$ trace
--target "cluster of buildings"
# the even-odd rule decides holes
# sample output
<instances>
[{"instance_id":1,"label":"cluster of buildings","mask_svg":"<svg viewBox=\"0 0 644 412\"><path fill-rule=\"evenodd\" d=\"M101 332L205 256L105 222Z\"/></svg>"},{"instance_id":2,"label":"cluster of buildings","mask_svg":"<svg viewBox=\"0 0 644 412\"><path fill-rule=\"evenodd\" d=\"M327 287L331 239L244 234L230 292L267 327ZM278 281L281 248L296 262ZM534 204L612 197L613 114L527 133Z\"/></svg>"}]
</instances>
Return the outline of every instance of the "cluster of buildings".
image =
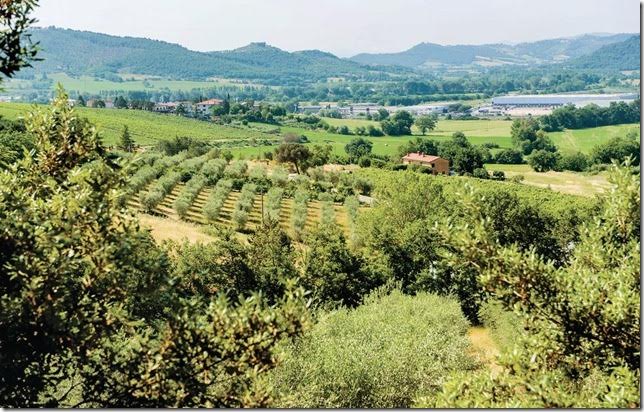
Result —
<instances>
[{"instance_id":1,"label":"cluster of buildings","mask_svg":"<svg viewBox=\"0 0 644 412\"><path fill-rule=\"evenodd\" d=\"M343 118L354 118L363 116L372 115L382 109L387 110L391 115L399 110L406 110L414 115L437 114L447 113L451 103L431 104L416 105L410 106L385 106L374 103L353 103L346 105L339 105L336 103L327 103L316 105L302 105L297 107L297 113L317 114L323 110L334 110L340 113Z\"/></svg>"},{"instance_id":2,"label":"cluster of buildings","mask_svg":"<svg viewBox=\"0 0 644 412\"><path fill-rule=\"evenodd\" d=\"M182 112L189 115L208 115L211 111L212 107L223 105L224 101L220 99L209 99L195 104L189 101L169 102L155 104L153 111L161 113L173 113Z\"/></svg>"}]
</instances>

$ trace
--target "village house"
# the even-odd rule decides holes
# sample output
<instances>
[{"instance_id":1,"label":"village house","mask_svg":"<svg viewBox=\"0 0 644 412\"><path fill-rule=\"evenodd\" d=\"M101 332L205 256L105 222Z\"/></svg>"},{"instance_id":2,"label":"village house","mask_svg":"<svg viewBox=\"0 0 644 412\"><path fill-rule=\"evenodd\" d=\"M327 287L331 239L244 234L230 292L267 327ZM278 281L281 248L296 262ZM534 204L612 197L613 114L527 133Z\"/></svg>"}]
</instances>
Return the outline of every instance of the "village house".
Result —
<instances>
[{"instance_id":1,"label":"village house","mask_svg":"<svg viewBox=\"0 0 644 412\"><path fill-rule=\"evenodd\" d=\"M409 165L410 164L416 164L431 168L434 175L441 174L449 175L449 161L440 157L431 155L427 155L423 153L417 152L415 153L410 153L403 157L402 160L403 164Z\"/></svg>"},{"instance_id":2,"label":"village house","mask_svg":"<svg viewBox=\"0 0 644 412\"><path fill-rule=\"evenodd\" d=\"M223 104L223 100L219 99L210 99L208 100L202 101L196 104L196 110L198 114L205 115L209 115L210 111L213 106L219 106Z\"/></svg>"}]
</instances>

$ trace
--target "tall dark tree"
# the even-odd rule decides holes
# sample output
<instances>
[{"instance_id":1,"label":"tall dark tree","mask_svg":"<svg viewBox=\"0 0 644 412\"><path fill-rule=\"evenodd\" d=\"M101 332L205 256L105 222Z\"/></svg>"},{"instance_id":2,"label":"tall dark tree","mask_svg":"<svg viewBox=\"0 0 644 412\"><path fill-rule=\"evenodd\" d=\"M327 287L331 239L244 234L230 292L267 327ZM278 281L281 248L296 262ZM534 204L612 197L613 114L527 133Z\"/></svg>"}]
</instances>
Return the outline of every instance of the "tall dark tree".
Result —
<instances>
[{"instance_id":1,"label":"tall dark tree","mask_svg":"<svg viewBox=\"0 0 644 412\"><path fill-rule=\"evenodd\" d=\"M130 134L129 129L127 125L125 125L122 132L119 143L119 148L128 152L132 152L134 150L135 144L135 143Z\"/></svg>"}]
</instances>

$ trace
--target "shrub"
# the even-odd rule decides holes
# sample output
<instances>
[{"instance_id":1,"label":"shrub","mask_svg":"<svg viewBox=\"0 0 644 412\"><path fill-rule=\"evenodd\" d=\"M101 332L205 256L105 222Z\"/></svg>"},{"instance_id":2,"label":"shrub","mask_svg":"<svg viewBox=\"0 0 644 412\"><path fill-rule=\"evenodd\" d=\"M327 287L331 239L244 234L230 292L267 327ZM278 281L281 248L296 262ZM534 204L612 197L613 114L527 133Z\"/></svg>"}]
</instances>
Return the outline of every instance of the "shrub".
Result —
<instances>
[{"instance_id":1,"label":"shrub","mask_svg":"<svg viewBox=\"0 0 644 412\"><path fill-rule=\"evenodd\" d=\"M482 179L489 179L490 176L489 175L488 171L484 168L478 168L473 170L473 177L479 178Z\"/></svg>"},{"instance_id":2,"label":"shrub","mask_svg":"<svg viewBox=\"0 0 644 412\"><path fill-rule=\"evenodd\" d=\"M278 407L319 408L409 408L417 396L435 392L451 371L469 369L474 363L468 356L467 322L454 300L423 293L408 297L397 290L386 296L375 293L367 299L366 303L353 310L343 309L324 315L308 335L289 349L285 362L273 372L272 379L284 397Z\"/></svg>"},{"instance_id":3,"label":"shrub","mask_svg":"<svg viewBox=\"0 0 644 412\"><path fill-rule=\"evenodd\" d=\"M544 150L534 150L528 158L528 162L536 172L546 172L554 169L557 167L559 160L559 154L557 153Z\"/></svg>"},{"instance_id":4,"label":"shrub","mask_svg":"<svg viewBox=\"0 0 644 412\"><path fill-rule=\"evenodd\" d=\"M372 162L371 163L371 158L367 156L364 156L359 158L358 163L359 166L364 168L366 167L370 167Z\"/></svg>"},{"instance_id":5,"label":"shrub","mask_svg":"<svg viewBox=\"0 0 644 412\"><path fill-rule=\"evenodd\" d=\"M224 159L209 159L203 166L201 170L201 174L205 176L207 180L207 184L211 185L216 183L223 175L224 170L227 164Z\"/></svg>"},{"instance_id":6,"label":"shrub","mask_svg":"<svg viewBox=\"0 0 644 412\"><path fill-rule=\"evenodd\" d=\"M566 170L580 172L585 171L588 167L590 162L588 156L580 152L570 154L563 154L559 159L558 165L557 169L562 170Z\"/></svg>"},{"instance_id":7,"label":"shrub","mask_svg":"<svg viewBox=\"0 0 644 412\"><path fill-rule=\"evenodd\" d=\"M593 163L609 164L614 160L618 162L622 162L629 156L633 158L633 165L639 165L640 161L640 142L638 138L625 137L614 137L608 141L593 148L590 156Z\"/></svg>"},{"instance_id":8,"label":"shrub","mask_svg":"<svg viewBox=\"0 0 644 412\"><path fill-rule=\"evenodd\" d=\"M246 173L248 169L248 165L245 161L237 160L239 161L234 161L227 165L224 171L224 177L231 179L235 179L244 178Z\"/></svg>"},{"instance_id":9,"label":"shrub","mask_svg":"<svg viewBox=\"0 0 644 412\"><path fill-rule=\"evenodd\" d=\"M501 171L495 170L497 171L493 171L492 175L492 179L501 181L505 180L505 173L502 171Z\"/></svg>"},{"instance_id":10,"label":"shrub","mask_svg":"<svg viewBox=\"0 0 644 412\"><path fill-rule=\"evenodd\" d=\"M284 168L280 167L277 167L273 169L273 170L270 177L272 185L277 186L284 187L288 181L288 173Z\"/></svg>"},{"instance_id":11,"label":"shrub","mask_svg":"<svg viewBox=\"0 0 644 412\"><path fill-rule=\"evenodd\" d=\"M497 153L494 157L495 162L501 164L523 164L523 154L521 151L514 149L503 149Z\"/></svg>"},{"instance_id":12,"label":"shrub","mask_svg":"<svg viewBox=\"0 0 644 412\"><path fill-rule=\"evenodd\" d=\"M359 203L358 199L354 196L347 196L344 202L344 205L348 218L350 228L354 228L357 220L358 215Z\"/></svg>"}]
</instances>

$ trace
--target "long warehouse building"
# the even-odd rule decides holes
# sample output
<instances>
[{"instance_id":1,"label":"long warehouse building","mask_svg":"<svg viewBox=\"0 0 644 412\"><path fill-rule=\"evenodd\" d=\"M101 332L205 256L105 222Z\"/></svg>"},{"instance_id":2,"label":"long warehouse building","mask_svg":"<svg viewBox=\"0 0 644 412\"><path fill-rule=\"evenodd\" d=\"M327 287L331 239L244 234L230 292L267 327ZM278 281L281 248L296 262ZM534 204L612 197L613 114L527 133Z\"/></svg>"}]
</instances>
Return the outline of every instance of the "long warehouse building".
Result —
<instances>
[{"instance_id":1,"label":"long warehouse building","mask_svg":"<svg viewBox=\"0 0 644 412\"><path fill-rule=\"evenodd\" d=\"M620 94L554 94L532 95L511 95L495 97L492 100L493 106L514 107L551 107L562 106L568 104L573 104L580 107L590 104L596 104L603 107L609 106L611 102L616 102L623 101L628 103L640 97L637 93L622 93Z\"/></svg>"}]
</instances>

